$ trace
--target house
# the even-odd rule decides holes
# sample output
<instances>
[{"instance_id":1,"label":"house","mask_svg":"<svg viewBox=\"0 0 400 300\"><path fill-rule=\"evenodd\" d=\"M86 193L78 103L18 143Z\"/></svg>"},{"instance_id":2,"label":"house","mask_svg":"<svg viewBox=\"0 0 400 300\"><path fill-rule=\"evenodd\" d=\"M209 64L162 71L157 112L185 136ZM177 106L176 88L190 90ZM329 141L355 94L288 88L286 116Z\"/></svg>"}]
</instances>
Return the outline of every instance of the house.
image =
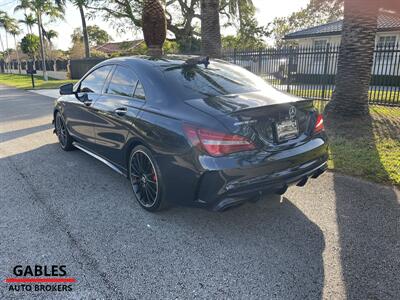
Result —
<instances>
[{"instance_id":1,"label":"house","mask_svg":"<svg viewBox=\"0 0 400 300\"><path fill-rule=\"evenodd\" d=\"M295 41L300 46L325 47L328 43L332 45L339 45L341 40L341 33L343 24L343 20L336 21L287 34L284 39L288 41ZM388 12L382 12L378 17L378 31L376 35L376 46L394 46L395 44L400 42L400 15Z\"/></svg>"},{"instance_id":2,"label":"house","mask_svg":"<svg viewBox=\"0 0 400 300\"><path fill-rule=\"evenodd\" d=\"M318 75L323 73L332 75L336 73L337 59L339 55L333 54L329 55L328 71L323 66L326 62L324 54L318 54L318 51L324 52L328 45L335 47L339 46L341 42L341 33L343 24L343 20L336 21L287 34L284 38L287 41L293 41L301 48L310 48L317 53L310 60L308 57L306 62L301 61L302 58L300 54L297 63L297 73ZM397 67L399 63L399 53L393 50L395 49L399 50L400 38L400 15L389 12L381 12L378 17L376 39L376 48L384 50L375 52L374 59L373 75L382 75L399 76L400 72Z\"/></svg>"},{"instance_id":3,"label":"house","mask_svg":"<svg viewBox=\"0 0 400 300\"><path fill-rule=\"evenodd\" d=\"M138 40L136 40L120 42L110 42L100 45L94 47L94 49L105 53L109 55L111 55L115 53L127 51L132 50L139 46L139 45L143 43L142 39Z\"/></svg>"}]
</instances>

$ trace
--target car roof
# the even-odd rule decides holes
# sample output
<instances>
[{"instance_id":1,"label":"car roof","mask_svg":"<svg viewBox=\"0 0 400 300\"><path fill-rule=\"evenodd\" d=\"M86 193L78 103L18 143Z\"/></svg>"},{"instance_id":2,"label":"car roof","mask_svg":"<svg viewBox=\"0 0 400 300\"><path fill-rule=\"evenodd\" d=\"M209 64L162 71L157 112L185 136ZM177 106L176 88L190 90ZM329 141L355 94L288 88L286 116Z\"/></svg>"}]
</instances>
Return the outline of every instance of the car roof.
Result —
<instances>
[{"instance_id":1,"label":"car roof","mask_svg":"<svg viewBox=\"0 0 400 300\"><path fill-rule=\"evenodd\" d=\"M155 57L143 55L139 55L137 56L130 56L114 58L104 61L104 63L119 63L138 66L140 65L147 66L153 66L166 67L170 65L184 64L188 59L198 58L201 56L189 55L167 55L159 57ZM226 63L226 62L218 59L214 59L210 61L216 61Z\"/></svg>"},{"instance_id":2,"label":"car roof","mask_svg":"<svg viewBox=\"0 0 400 300\"><path fill-rule=\"evenodd\" d=\"M165 76L163 69L171 67L175 67L178 65L184 65L188 59L199 58L199 56L183 55L168 55L159 57L143 56L132 56L112 58L104 61L95 66L92 70L106 65L119 65L131 68L135 73L144 87L147 99L150 101L158 101L158 106L162 105L159 99L163 99L162 103L163 103L168 107L170 99L176 99L181 97L176 86L171 86L168 81L165 80ZM220 60L212 59L210 63L216 62L224 64L228 64L230 63Z\"/></svg>"}]
</instances>

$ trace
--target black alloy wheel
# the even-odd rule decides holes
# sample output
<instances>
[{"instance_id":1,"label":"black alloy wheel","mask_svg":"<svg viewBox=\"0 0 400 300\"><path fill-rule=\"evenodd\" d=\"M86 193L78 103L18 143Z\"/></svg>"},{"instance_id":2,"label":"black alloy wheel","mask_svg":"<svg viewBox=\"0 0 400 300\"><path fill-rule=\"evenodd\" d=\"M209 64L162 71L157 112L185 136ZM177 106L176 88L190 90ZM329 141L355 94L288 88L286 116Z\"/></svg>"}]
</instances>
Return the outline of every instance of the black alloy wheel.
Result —
<instances>
[{"instance_id":1,"label":"black alloy wheel","mask_svg":"<svg viewBox=\"0 0 400 300\"><path fill-rule=\"evenodd\" d=\"M72 144L72 139L68 132L65 122L61 114L59 112L56 114L55 125L55 131L62 149L66 151L70 151L74 148Z\"/></svg>"},{"instance_id":2,"label":"black alloy wheel","mask_svg":"<svg viewBox=\"0 0 400 300\"><path fill-rule=\"evenodd\" d=\"M139 146L134 148L131 154L129 162L129 175L132 188L137 200L142 207L149 211L156 211L164 208L162 201L162 193L160 173L158 167L149 150L143 146Z\"/></svg>"}]
</instances>

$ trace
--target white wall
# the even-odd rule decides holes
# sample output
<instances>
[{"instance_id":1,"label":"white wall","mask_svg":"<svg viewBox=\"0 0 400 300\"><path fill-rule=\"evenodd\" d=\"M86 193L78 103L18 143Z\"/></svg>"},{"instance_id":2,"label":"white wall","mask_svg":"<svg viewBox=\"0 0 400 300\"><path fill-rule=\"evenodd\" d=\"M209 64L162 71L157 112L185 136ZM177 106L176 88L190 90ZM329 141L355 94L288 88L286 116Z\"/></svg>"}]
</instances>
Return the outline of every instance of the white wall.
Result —
<instances>
[{"instance_id":1,"label":"white wall","mask_svg":"<svg viewBox=\"0 0 400 300\"><path fill-rule=\"evenodd\" d=\"M400 70L399 66L400 62L400 53L394 54L395 53L387 54L389 53L382 54L376 53L374 59L379 59L379 64L375 65L372 71L373 75L391 75L400 76ZM298 63L298 73L307 74L323 74L325 61L325 53L321 53L321 56L313 54L313 60L310 55L300 55ZM315 40L326 40L330 45L335 46L340 45L341 39L341 35L335 35L333 36L324 36L305 38L295 40L300 47L313 47ZM337 55L331 55L328 62L327 74L336 74L337 59ZM380 36L396 36L396 43L400 44L400 31L396 31L392 32L378 32L376 36L376 45L378 42Z\"/></svg>"},{"instance_id":2,"label":"white wall","mask_svg":"<svg viewBox=\"0 0 400 300\"><path fill-rule=\"evenodd\" d=\"M48 77L57 79L61 80L65 80L68 79L67 76L67 72L65 71L47 71ZM20 73L19 72L18 70L12 69L11 68L11 73L16 74ZM37 71L37 75L41 75L40 76L44 73L42 71L38 70ZM26 75L26 70L22 70L21 73L21 74Z\"/></svg>"}]
</instances>

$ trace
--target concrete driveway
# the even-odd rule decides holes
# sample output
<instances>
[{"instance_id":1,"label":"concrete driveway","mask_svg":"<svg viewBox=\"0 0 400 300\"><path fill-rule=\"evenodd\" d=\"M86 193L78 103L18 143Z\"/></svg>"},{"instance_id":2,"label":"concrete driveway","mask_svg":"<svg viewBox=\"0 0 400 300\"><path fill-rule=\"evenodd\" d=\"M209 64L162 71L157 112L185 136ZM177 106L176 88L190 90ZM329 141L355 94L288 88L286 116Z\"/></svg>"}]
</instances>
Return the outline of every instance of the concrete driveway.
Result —
<instances>
[{"instance_id":1,"label":"concrete driveway","mask_svg":"<svg viewBox=\"0 0 400 300\"><path fill-rule=\"evenodd\" d=\"M0 86L0 298L64 298L163 299L219 298L246 299L398 299L400 294L400 193L395 189L332 173L328 173L301 188L291 188L281 199L272 196L221 214L193 208L178 207L162 213L150 214L139 207L132 194L128 181L104 165L80 151L64 152L59 147L51 127L52 98ZM41 265L66 265L68 276L76 278L71 291L35 292L23 292L9 291L11 285L2 281L11 276L15 265Z\"/></svg>"}]
</instances>

